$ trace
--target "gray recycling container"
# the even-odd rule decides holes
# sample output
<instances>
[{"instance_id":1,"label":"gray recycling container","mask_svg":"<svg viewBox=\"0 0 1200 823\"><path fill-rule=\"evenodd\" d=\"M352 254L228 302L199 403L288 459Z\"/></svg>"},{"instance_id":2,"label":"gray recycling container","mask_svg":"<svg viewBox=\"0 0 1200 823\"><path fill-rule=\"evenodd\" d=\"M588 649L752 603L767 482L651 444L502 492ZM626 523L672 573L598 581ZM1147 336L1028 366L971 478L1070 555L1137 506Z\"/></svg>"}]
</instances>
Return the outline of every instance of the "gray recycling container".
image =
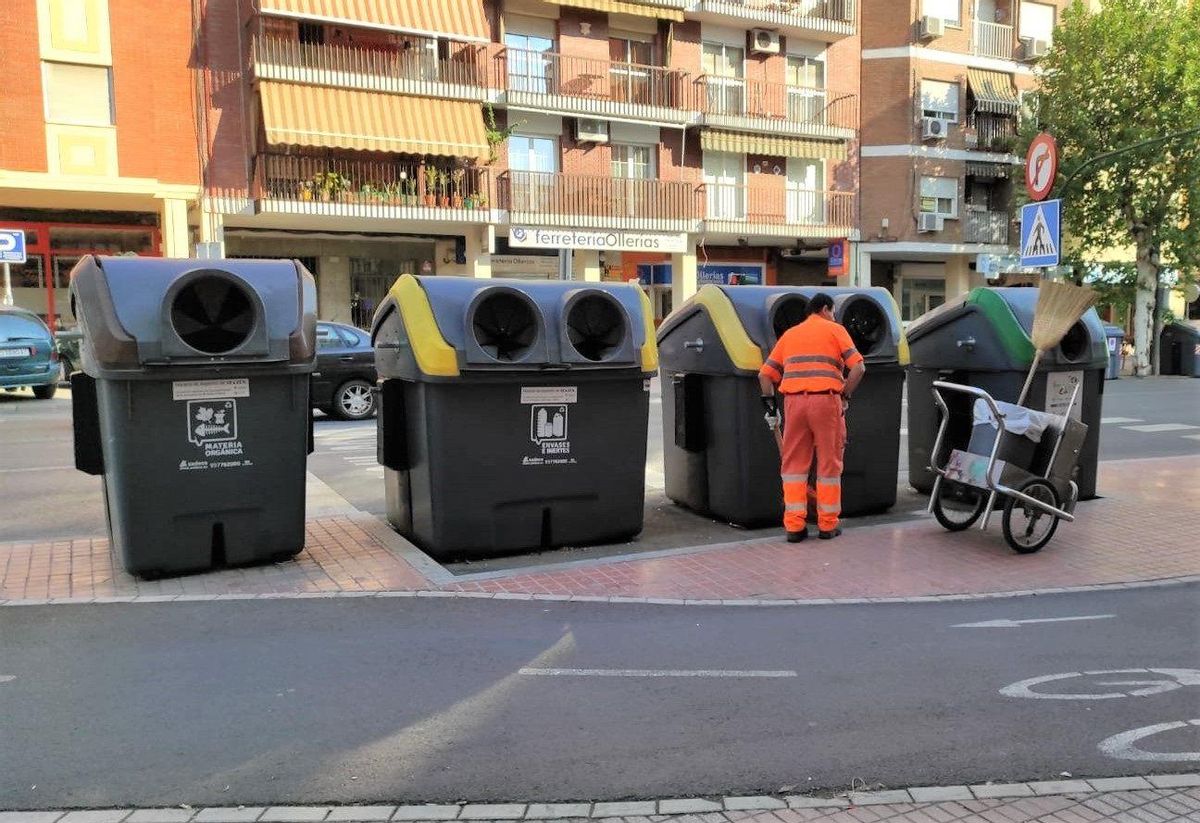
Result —
<instances>
[{"instance_id":1,"label":"gray recycling container","mask_svg":"<svg viewBox=\"0 0 1200 823\"><path fill-rule=\"evenodd\" d=\"M1178 323L1164 325L1160 338L1160 374L1200 377L1200 328L1189 324Z\"/></svg>"},{"instance_id":2,"label":"gray recycling container","mask_svg":"<svg viewBox=\"0 0 1200 823\"><path fill-rule=\"evenodd\" d=\"M932 488L931 454L941 417L932 395L932 382L940 380L975 386L987 391L997 400L1016 403L1036 352L1030 338L1038 293L1036 288L988 288L980 287L917 318L906 330L912 357L908 372L909 480L914 489L928 494ZM1095 309L1090 309L1042 359L1025 404L1029 408L1050 411L1064 410L1075 384L1081 384L1075 415L1089 427L1078 462L1077 482L1081 499L1095 498L1102 399L1109 358L1105 330ZM967 448L972 418L968 396L946 395L954 413L944 446L945 450Z\"/></svg>"},{"instance_id":3,"label":"gray recycling container","mask_svg":"<svg viewBox=\"0 0 1200 823\"><path fill-rule=\"evenodd\" d=\"M750 527L781 523L783 508L779 452L773 435L764 423L757 374L781 334L805 318L808 299L822 291L835 300L834 315L847 329L867 364L867 375L849 407L842 491L842 514L852 516L885 510L896 503L902 392L908 352L894 300L885 289L706 285L662 322L658 332L663 394L664 464L667 497L685 507L737 525Z\"/></svg>"},{"instance_id":4,"label":"gray recycling container","mask_svg":"<svg viewBox=\"0 0 1200 823\"><path fill-rule=\"evenodd\" d=\"M379 377L378 448L385 479L387 517L392 526L438 560L485 558L520 551L628 540L642 530L650 380L658 366L649 301L637 285L403 276L397 281L375 314L372 331Z\"/></svg>"},{"instance_id":5,"label":"gray recycling container","mask_svg":"<svg viewBox=\"0 0 1200 823\"><path fill-rule=\"evenodd\" d=\"M1110 325L1104 325L1108 354L1108 363L1105 376L1107 380L1119 379L1120 375L1122 355L1121 351L1124 340L1124 331L1121 327Z\"/></svg>"},{"instance_id":6,"label":"gray recycling container","mask_svg":"<svg viewBox=\"0 0 1200 823\"><path fill-rule=\"evenodd\" d=\"M309 374L314 366L316 293L313 277L296 261L194 260L86 256L71 274L70 301L83 333L80 371L72 377L76 464L84 472L101 475L112 547L127 570L144 577L180 573L294 555L304 547L305 461L311 449Z\"/></svg>"}]
</instances>

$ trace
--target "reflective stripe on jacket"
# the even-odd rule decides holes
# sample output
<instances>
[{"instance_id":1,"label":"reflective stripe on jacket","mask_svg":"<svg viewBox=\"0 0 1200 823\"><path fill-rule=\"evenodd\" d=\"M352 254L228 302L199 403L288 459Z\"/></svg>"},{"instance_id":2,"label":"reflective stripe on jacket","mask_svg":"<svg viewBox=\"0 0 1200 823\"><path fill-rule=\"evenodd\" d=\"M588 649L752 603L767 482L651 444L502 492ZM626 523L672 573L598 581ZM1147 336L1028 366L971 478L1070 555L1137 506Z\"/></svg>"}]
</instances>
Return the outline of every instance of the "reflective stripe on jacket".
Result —
<instances>
[{"instance_id":1,"label":"reflective stripe on jacket","mask_svg":"<svg viewBox=\"0 0 1200 823\"><path fill-rule=\"evenodd\" d=\"M863 357L856 349L847 331L842 325L813 314L803 322L791 328L780 338L760 371L779 387L779 391L784 394L828 391L841 392L844 384L843 374L845 370L863 362Z\"/></svg>"}]
</instances>

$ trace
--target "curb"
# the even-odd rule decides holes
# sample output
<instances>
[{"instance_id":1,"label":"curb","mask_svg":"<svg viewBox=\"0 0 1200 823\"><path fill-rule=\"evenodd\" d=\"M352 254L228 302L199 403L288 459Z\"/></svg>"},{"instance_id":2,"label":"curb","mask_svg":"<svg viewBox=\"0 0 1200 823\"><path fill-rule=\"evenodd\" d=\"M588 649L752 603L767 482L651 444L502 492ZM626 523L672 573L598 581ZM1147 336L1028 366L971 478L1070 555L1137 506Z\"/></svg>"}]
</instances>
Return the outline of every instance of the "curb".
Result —
<instances>
[{"instance_id":1,"label":"curb","mask_svg":"<svg viewBox=\"0 0 1200 823\"><path fill-rule=\"evenodd\" d=\"M1100 794L1129 791L1159 791L1200 787L1200 772L1108 778L924 787L873 791L851 791L829 797L794 795L731 796L710 799L684 798L638 801L581 803L521 803L328 806L189 807L133 809L30 811L0 811L0 823L308 823L312 821L345 821L350 822L484 820L492 821L594 819L810 809L847 809L858 806L914 804Z\"/></svg>"}]
</instances>

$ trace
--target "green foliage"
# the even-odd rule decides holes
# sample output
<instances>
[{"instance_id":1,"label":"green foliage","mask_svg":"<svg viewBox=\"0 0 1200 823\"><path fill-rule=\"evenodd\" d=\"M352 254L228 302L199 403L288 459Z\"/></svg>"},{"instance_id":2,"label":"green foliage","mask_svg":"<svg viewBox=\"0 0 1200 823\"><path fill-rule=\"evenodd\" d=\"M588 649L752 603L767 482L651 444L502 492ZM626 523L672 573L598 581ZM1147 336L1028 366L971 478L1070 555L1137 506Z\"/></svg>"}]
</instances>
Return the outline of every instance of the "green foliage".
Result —
<instances>
[{"instance_id":1,"label":"green foliage","mask_svg":"<svg viewBox=\"0 0 1200 823\"><path fill-rule=\"evenodd\" d=\"M498 127L494 107L488 102L484 107L485 121L485 133L489 148L489 157L488 164L494 163L497 158L498 147L505 142L524 121L512 122L502 129Z\"/></svg>"}]
</instances>

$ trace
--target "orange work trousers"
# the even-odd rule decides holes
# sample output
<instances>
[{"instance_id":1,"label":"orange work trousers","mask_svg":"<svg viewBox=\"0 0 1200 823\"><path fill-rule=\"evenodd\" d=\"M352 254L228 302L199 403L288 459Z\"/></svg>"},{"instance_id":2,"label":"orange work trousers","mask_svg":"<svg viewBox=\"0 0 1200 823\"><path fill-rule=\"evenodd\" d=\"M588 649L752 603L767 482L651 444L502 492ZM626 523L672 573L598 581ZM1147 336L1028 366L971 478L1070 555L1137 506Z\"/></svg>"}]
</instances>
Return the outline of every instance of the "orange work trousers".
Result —
<instances>
[{"instance_id":1,"label":"orange work trousers","mask_svg":"<svg viewBox=\"0 0 1200 823\"><path fill-rule=\"evenodd\" d=\"M828 531L838 526L841 497L841 480L846 433L846 427L840 394L789 394L784 396L784 421L781 472L785 507L784 526L789 533L803 531L806 526L810 474L816 453L816 496L819 530Z\"/></svg>"}]
</instances>

